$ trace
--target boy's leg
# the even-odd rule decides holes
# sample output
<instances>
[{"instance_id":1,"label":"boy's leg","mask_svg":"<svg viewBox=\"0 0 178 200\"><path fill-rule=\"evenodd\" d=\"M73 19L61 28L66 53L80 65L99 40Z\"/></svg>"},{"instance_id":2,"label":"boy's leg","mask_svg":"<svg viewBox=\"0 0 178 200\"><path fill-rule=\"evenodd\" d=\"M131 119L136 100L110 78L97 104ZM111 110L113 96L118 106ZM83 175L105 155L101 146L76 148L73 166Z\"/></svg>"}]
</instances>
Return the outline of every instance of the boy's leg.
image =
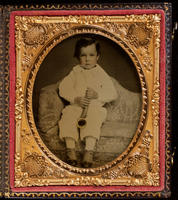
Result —
<instances>
[{"instance_id":1,"label":"boy's leg","mask_svg":"<svg viewBox=\"0 0 178 200\"><path fill-rule=\"evenodd\" d=\"M76 148L75 141L74 139L70 137L66 137L65 140L66 147L67 159L67 163L71 165L76 166L77 164Z\"/></svg>"},{"instance_id":2,"label":"boy's leg","mask_svg":"<svg viewBox=\"0 0 178 200\"><path fill-rule=\"evenodd\" d=\"M88 137L85 138L85 150L83 158L83 167L87 168L92 166L93 162L93 155L96 144L97 139L93 137L88 136Z\"/></svg>"},{"instance_id":3,"label":"boy's leg","mask_svg":"<svg viewBox=\"0 0 178 200\"><path fill-rule=\"evenodd\" d=\"M89 136L85 138L85 150L88 151L94 151L96 144L97 139L94 137Z\"/></svg>"},{"instance_id":4,"label":"boy's leg","mask_svg":"<svg viewBox=\"0 0 178 200\"><path fill-rule=\"evenodd\" d=\"M77 165L77 161L76 150L75 142L78 141L79 135L77 125L77 121L81 114L82 110L81 108L74 105L68 105L70 106L65 107L62 113L62 116L60 121L59 122L59 135L60 139L64 140L66 145L67 163L71 165L75 166Z\"/></svg>"},{"instance_id":5,"label":"boy's leg","mask_svg":"<svg viewBox=\"0 0 178 200\"><path fill-rule=\"evenodd\" d=\"M71 137L72 138L76 141L78 141L79 137L78 129L77 124L77 122L81 114L82 110L83 109L79 107L74 105L69 105L63 109L61 120L59 122L59 136L62 140L67 137Z\"/></svg>"},{"instance_id":6,"label":"boy's leg","mask_svg":"<svg viewBox=\"0 0 178 200\"><path fill-rule=\"evenodd\" d=\"M65 140L66 148L69 149L75 149L76 145L75 147L75 140L74 139L70 137L66 137Z\"/></svg>"},{"instance_id":7,"label":"boy's leg","mask_svg":"<svg viewBox=\"0 0 178 200\"><path fill-rule=\"evenodd\" d=\"M106 118L107 114L107 110L98 103L94 101L92 101L89 106L88 109L88 111L86 119L87 123L85 128L81 129L80 134L82 140L87 137L93 137L97 139L99 139L101 131L101 127Z\"/></svg>"},{"instance_id":8,"label":"boy's leg","mask_svg":"<svg viewBox=\"0 0 178 200\"><path fill-rule=\"evenodd\" d=\"M98 102L94 101L92 101L89 106L86 120L87 122L87 124L85 128L83 129L81 129L81 139L85 139L85 150L83 158L83 167L91 167L93 162L93 158L94 150L96 145L96 141L99 140L101 129L102 123L105 121L107 113L106 109L101 106Z\"/></svg>"}]
</instances>

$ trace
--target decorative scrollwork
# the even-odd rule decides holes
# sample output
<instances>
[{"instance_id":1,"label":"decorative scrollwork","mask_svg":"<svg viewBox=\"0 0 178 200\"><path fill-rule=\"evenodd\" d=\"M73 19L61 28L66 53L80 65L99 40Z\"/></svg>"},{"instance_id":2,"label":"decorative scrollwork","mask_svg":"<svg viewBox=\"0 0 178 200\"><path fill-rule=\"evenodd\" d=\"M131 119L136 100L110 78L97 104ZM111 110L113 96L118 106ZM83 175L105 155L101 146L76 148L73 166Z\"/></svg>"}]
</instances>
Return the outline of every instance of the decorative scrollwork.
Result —
<instances>
[{"instance_id":1,"label":"decorative scrollwork","mask_svg":"<svg viewBox=\"0 0 178 200\"><path fill-rule=\"evenodd\" d=\"M134 23L129 26L128 31L126 37L129 40L130 44L134 45L135 48L138 48L143 46L148 47L148 45L150 41L152 34L152 29L148 28L147 27L145 23Z\"/></svg>"},{"instance_id":2,"label":"decorative scrollwork","mask_svg":"<svg viewBox=\"0 0 178 200\"><path fill-rule=\"evenodd\" d=\"M22 113L22 112L24 104L24 98L22 86L21 81L21 79L17 78L16 83L16 97L15 112L15 117L16 121L21 120L22 116L21 117Z\"/></svg>"},{"instance_id":3,"label":"decorative scrollwork","mask_svg":"<svg viewBox=\"0 0 178 200\"><path fill-rule=\"evenodd\" d=\"M33 135L39 146L48 157L54 161L59 166L72 172L83 174L88 173L95 174L100 173L105 170L112 167L113 166L120 162L133 147L133 145L130 145L128 149L127 153L121 155L118 159L113 162L109 163L104 166L102 166L99 168L94 169L90 168L89 169L75 168L65 164L58 159L50 152L48 150L44 145L39 138L39 135L36 129L33 118L32 104L31 97L34 83L36 75L42 62L50 50L62 40L71 35L73 35L76 33L93 33L105 35L107 37L109 37L109 32L108 34L103 31L103 29L98 29L94 27L84 27L80 28L77 28L71 29L71 33L70 31L57 36L50 44L48 44L42 53L37 59L33 67L30 72L30 79L28 80L27 87L27 110L27 115ZM147 101L147 90L145 82L145 80L143 72L139 63L139 62L134 61L136 62L136 66L138 69L141 82L143 86L142 85L143 91L143 98L144 106L142 110L142 117L139 128L139 131L137 131L137 137L135 137L135 140L138 140L140 134L142 129L143 129L143 125L146 118L146 113L147 113L146 109ZM134 53L133 52L121 39L117 38L117 42L125 48L128 52L135 60L137 59Z\"/></svg>"},{"instance_id":4,"label":"decorative scrollwork","mask_svg":"<svg viewBox=\"0 0 178 200\"><path fill-rule=\"evenodd\" d=\"M155 152L154 156L153 163L150 162L149 155L149 149L152 137L152 136L148 130L147 130L144 135L142 139L142 143L140 144L138 149L141 151L135 153L135 155L129 157L125 162L123 167L116 168L111 171L108 172L103 174L103 178L112 179L116 179L124 177L131 181L127 183L130 185L147 185L158 186L159 184L159 156Z\"/></svg>"},{"instance_id":5,"label":"decorative scrollwork","mask_svg":"<svg viewBox=\"0 0 178 200\"><path fill-rule=\"evenodd\" d=\"M143 177L143 181L142 184L145 185L155 186L159 186L160 180L159 173L149 172L148 172L144 178Z\"/></svg>"},{"instance_id":6,"label":"decorative scrollwork","mask_svg":"<svg viewBox=\"0 0 178 200\"><path fill-rule=\"evenodd\" d=\"M145 156L141 154L140 154L129 158L127 163L126 165L128 174L131 176L138 177L143 177L147 174L146 173L150 171L150 163L149 159Z\"/></svg>"},{"instance_id":7,"label":"decorative scrollwork","mask_svg":"<svg viewBox=\"0 0 178 200\"><path fill-rule=\"evenodd\" d=\"M81 177L79 177L74 180L75 179L69 179L65 181L65 185L85 185L83 186L91 185L100 186L111 185L112 181L107 179L103 179L95 177L85 176Z\"/></svg>"},{"instance_id":8,"label":"decorative scrollwork","mask_svg":"<svg viewBox=\"0 0 178 200\"><path fill-rule=\"evenodd\" d=\"M152 140L152 136L149 131L143 133L144 127L146 127L148 95L146 82L146 78L152 76L150 72L145 76L144 69L151 72L154 57L150 52L152 49L152 42L157 42L159 45L159 30L154 34L154 30L159 28L160 20L152 15L105 16L59 16L55 17L43 16L16 16L16 47L21 56L21 68L27 78L24 78L26 86L25 90L26 94L26 109L27 119L29 126L26 132L20 132L24 147L28 146L30 137L29 132L31 132L36 142L34 146L37 145L41 152L43 152L43 156L33 153L28 154L21 160L23 156L17 155L16 162L15 183L16 187L50 185L95 185L99 186L106 185L159 185L159 162L155 159L151 159L149 153ZM84 169L70 166L54 156L43 143L40 137L34 122L32 99L33 88L37 73L43 61L50 51L59 43L67 38L76 34L84 34L82 33L98 34L112 40L122 47L129 55L132 59L136 67L139 76L142 89L142 112L140 116L140 121L135 135L127 150L116 159L109 163L101 167ZM22 88L19 91L16 106L18 112L17 119L21 119L24 100ZM153 98L152 105L157 106L155 102L156 98ZM134 146L139 141L139 145L134 149ZM19 79L18 88L22 85Z\"/></svg>"},{"instance_id":9,"label":"decorative scrollwork","mask_svg":"<svg viewBox=\"0 0 178 200\"><path fill-rule=\"evenodd\" d=\"M149 71L151 71L152 67L153 67L153 63L151 57L150 55L149 57L149 54L147 50L146 51L142 51L144 52L140 54L143 56L143 61L142 61L145 68Z\"/></svg>"},{"instance_id":10,"label":"decorative scrollwork","mask_svg":"<svg viewBox=\"0 0 178 200\"><path fill-rule=\"evenodd\" d=\"M22 129L21 135L22 139L25 144L30 144L30 139L31 133L26 131L25 128L23 131Z\"/></svg>"},{"instance_id":11,"label":"decorative scrollwork","mask_svg":"<svg viewBox=\"0 0 178 200\"><path fill-rule=\"evenodd\" d=\"M107 30L115 34L119 35L123 37L125 37L126 33L127 35L129 24L125 23L126 24L120 24L113 22L107 22L105 23L104 23L103 27Z\"/></svg>"},{"instance_id":12,"label":"decorative scrollwork","mask_svg":"<svg viewBox=\"0 0 178 200\"><path fill-rule=\"evenodd\" d=\"M151 58L149 50L149 46L153 33L152 28L148 28L147 25L147 23L142 23L142 22L140 23L135 23L130 25L128 29L128 31L125 37L130 43L132 45L137 49L140 48L140 55L142 59L142 62L145 68L149 71L151 71L153 64L152 58Z\"/></svg>"},{"instance_id":13,"label":"decorative scrollwork","mask_svg":"<svg viewBox=\"0 0 178 200\"><path fill-rule=\"evenodd\" d=\"M159 124L159 108L160 92L160 84L158 78L157 78L154 83L153 89L152 102L151 100L152 106L152 113L154 126L158 126Z\"/></svg>"},{"instance_id":14,"label":"decorative scrollwork","mask_svg":"<svg viewBox=\"0 0 178 200\"><path fill-rule=\"evenodd\" d=\"M21 163L21 168L22 172L24 172L28 173L28 176L31 177L41 177L44 173L46 167L45 158L43 156L39 156L37 153L33 153L29 155L26 155L26 156L22 164Z\"/></svg>"},{"instance_id":15,"label":"decorative scrollwork","mask_svg":"<svg viewBox=\"0 0 178 200\"><path fill-rule=\"evenodd\" d=\"M45 26L43 26L40 24L33 24L32 26L31 24L30 30L29 28L26 32L25 30L23 34L24 39L24 43L28 45L36 45L40 44L40 45L44 44L44 43L47 38L46 31L44 27Z\"/></svg>"},{"instance_id":16,"label":"decorative scrollwork","mask_svg":"<svg viewBox=\"0 0 178 200\"><path fill-rule=\"evenodd\" d=\"M69 177L69 173L66 171L53 166L48 164L43 156L41 156L35 152L33 153L26 152L25 155L25 157L23 161L21 161L20 154L18 153L16 154L15 159L15 186L17 187L36 186L45 186L50 185L50 181L48 180L53 179L59 178L61 179Z\"/></svg>"},{"instance_id":17,"label":"decorative scrollwork","mask_svg":"<svg viewBox=\"0 0 178 200\"><path fill-rule=\"evenodd\" d=\"M156 48L159 48L160 46L160 22L161 18L160 14L157 14L153 15L151 19L150 20L149 22L148 20L147 26L148 28L152 28L154 30L153 33L155 39L155 43L154 44Z\"/></svg>"},{"instance_id":18,"label":"decorative scrollwork","mask_svg":"<svg viewBox=\"0 0 178 200\"><path fill-rule=\"evenodd\" d=\"M15 187L33 186L41 186L48 185L48 181L47 180L35 179L31 179L28 173L29 172L25 172L22 170L23 166L22 168L23 163L21 163L20 154L16 154L15 157ZM33 166L32 167L33 169Z\"/></svg>"}]
</instances>

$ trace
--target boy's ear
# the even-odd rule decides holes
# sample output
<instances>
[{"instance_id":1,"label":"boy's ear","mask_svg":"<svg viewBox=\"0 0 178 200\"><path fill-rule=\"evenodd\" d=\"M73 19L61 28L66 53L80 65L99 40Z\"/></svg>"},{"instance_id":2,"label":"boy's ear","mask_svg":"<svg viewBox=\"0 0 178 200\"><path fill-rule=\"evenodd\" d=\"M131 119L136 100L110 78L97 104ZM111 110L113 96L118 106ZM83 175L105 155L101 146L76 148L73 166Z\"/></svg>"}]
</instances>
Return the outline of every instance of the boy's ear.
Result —
<instances>
[{"instance_id":1,"label":"boy's ear","mask_svg":"<svg viewBox=\"0 0 178 200\"><path fill-rule=\"evenodd\" d=\"M98 60L100 56L101 55L97 55L97 62Z\"/></svg>"}]
</instances>

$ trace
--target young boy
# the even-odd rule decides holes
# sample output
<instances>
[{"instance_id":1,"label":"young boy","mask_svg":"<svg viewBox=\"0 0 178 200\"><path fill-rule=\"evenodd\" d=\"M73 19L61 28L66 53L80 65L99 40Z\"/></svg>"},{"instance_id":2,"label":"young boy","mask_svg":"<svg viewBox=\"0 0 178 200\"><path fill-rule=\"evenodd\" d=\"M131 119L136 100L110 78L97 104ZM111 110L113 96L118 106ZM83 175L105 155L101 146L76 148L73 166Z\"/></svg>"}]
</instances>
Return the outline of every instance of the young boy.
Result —
<instances>
[{"instance_id":1,"label":"young boy","mask_svg":"<svg viewBox=\"0 0 178 200\"><path fill-rule=\"evenodd\" d=\"M93 162L93 156L94 150L96 143L100 136L100 130L103 122L105 121L107 113L106 109L103 107L105 103L113 101L117 98L117 93L112 81L108 74L97 64L99 58L100 52L100 46L98 42L91 38L84 38L77 41L75 48L74 56L79 60L79 64L73 67L72 71L60 82L59 87L59 95L71 103L63 109L62 114L61 120L59 121L60 137L62 139L65 141L67 152L68 163L75 166L77 165L77 161L76 150L75 144L79 139L84 140L85 144L85 149L83 159L83 167L91 167ZM85 127L79 130L77 125L78 120L80 117L82 112L85 107L88 107L87 112L86 119L87 123ZM79 132L80 130L80 139L79 137Z\"/></svg>"}]
</instances>

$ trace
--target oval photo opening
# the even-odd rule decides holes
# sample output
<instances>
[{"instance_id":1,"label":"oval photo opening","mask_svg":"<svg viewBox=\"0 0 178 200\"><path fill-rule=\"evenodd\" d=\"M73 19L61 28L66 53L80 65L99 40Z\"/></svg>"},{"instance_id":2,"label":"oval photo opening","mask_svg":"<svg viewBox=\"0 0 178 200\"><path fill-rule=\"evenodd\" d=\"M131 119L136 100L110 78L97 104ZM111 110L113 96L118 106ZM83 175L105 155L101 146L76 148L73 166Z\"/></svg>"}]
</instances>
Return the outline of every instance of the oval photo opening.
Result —
<instances>
[{"instance_id":1,"label":"oval photo opening","mask_svg":"<svg viewBox=\"0 0 178 200\"><path fill-rule=\"evenodd\" d=\"M72 166L84 168L99 167L104 165L114 160L126 150L136 132L140 119L142 104L141 86L137 71L134 64L129 56L118 44L103 36L92 34L78 34L64 40L52 49L46 57L40 67L35 80L33 94L33 110L35 122L37 128L40 136L47 148L57 157L61 160Z\"/></svg>"}]
</instances>

